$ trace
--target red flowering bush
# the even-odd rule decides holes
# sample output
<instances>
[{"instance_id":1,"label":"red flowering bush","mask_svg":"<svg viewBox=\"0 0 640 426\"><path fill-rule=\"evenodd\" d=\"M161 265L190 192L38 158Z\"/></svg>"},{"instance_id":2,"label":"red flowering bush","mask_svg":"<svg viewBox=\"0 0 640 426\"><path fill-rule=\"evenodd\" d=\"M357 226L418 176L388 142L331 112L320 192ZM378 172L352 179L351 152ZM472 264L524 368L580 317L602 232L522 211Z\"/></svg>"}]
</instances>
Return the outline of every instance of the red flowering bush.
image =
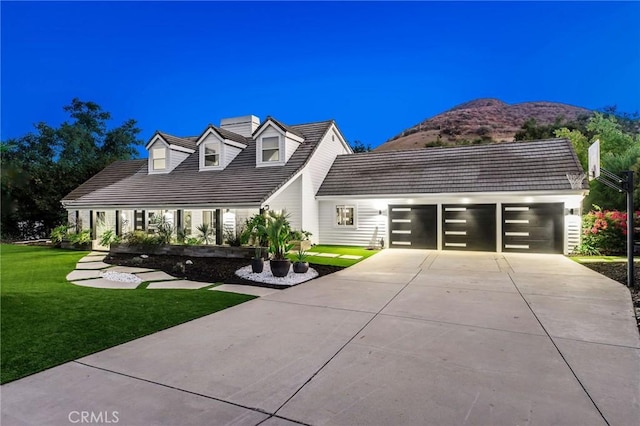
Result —
<instances>
[{"instance_id":1,"label":"red flowering bush","mask_svg":"<svg viewBox=\"0 0 640 426\"><path fill-rule=\"evenodd\" d=\"M627 213L615 210L606 210L602 211L599 207L594 205L595 209L584 215L582 219L582 241L578 249L581 254L594 255L600 254L605 255L612 255L623 254L626 252L627 230ZM634 217L634 227L640 226L640 211L636 211Z\"/></svg>"}]
</instances>

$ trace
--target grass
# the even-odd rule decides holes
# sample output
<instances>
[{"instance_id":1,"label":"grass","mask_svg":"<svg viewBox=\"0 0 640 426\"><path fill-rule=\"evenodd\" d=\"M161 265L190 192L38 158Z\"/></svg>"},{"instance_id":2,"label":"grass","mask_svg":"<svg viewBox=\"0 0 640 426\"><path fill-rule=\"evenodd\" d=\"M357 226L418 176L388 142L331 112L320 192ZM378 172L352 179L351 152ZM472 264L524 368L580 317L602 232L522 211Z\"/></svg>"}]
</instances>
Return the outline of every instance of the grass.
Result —
<instances>
[{"instance_id":1,"label":"grass","mask_svg":"<svg viewBox=\"0 0 640 426\"><path fill-rule=\"evenodd\" d=\"M343 255L351 255L362 256L362 258L357 260L351 259L332 258L315 256L308 256L307 261L311 263L326 265L345 267L351 266L377 253L377 250L368 250L362 247L330 245L317 245L312 247L311 252L326 253L333 253ZM289 255L291 260L295 260L295 252Z\"/></svg>"},{"instance_id":2,"label":"grass","mask_svg":"<svg viewBox=\"0 0 640 426\"><path fill-rule=\"evenodd\" d=\"M577 255L568 257L576 262L581 264L585 263L604 262L606 263L619 262L627 262L627 256L587 256ZM640 258L634 257L634 263L640 262Z\"/></svg>"},{"instance_id":3,"label":"grass","mask_svg":"<svg viewBox=\"0 0 640 426\"><path fill-rule=\"evenodd\" d=\"M32 246L0 245L0 296L1 300L0 329L2 340L0 351L1 364L0 383L5 383L187 321L227 308L254 298L253 296L203 290L117 290L80 287L67 282L65 276L86 253Z\"/></svg>"}]
</instances>

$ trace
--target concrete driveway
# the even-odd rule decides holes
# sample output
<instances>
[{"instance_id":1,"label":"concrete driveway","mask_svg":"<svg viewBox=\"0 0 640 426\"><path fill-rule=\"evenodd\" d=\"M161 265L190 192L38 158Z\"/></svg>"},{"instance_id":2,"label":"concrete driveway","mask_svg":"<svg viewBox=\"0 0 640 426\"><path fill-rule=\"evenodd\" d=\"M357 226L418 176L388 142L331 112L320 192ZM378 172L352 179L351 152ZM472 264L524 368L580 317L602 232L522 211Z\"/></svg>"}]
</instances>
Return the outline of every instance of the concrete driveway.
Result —
<instances>
[{"instance_id":1,"label":"concrete driveway","mask_svg":"<svg viewBox=\"0 0 640 426\"><path fill-rule=\"evenodd\" d=\"M2 390L2 426L79 424L81 417L126 425L292 425L296 424L433 425L637 425L640 414L640 341L627 288L558 255L512 255L404 250L386 250L347 270L219 312L5 385Z\"/></svg>"}]
</instances>

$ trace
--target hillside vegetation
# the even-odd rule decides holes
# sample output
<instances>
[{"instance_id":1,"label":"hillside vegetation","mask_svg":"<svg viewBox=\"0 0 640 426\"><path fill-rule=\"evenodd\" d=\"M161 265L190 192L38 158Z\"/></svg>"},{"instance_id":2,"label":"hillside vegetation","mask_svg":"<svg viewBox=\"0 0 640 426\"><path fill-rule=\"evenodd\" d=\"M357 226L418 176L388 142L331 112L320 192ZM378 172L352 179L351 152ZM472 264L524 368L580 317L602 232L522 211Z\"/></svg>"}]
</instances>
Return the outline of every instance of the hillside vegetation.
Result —
<instances>
[{"instance_id":1,"label":"hillside vegetation","mask_svg":"<svg viewBox=\"0 0 640 426\"><path fill-rule=\"evenodd\" d=\"M485 98L475 100L461 104L449 110L421 122L403 131L378 147L377 151L412 149L425 147L510 141L514 140L516 134L529 119L533 118L538 125L547 125L555 123L558 118L568 121L585 120L592 115L592 111L584 108L553 102L527 102L510 105L498 99Z\"/></svg>"}]
</instances>

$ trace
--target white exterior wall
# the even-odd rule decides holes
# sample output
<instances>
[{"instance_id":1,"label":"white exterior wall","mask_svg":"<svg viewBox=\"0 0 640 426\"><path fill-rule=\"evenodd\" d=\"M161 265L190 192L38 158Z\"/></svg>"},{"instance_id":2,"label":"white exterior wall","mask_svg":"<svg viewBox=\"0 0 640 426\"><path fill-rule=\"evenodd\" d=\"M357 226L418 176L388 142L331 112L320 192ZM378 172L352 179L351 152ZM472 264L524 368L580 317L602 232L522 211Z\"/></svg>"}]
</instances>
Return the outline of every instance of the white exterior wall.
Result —
<instances>
[{"instance_id":1,"label":"white exterior wall","mask_svg":"<svg viewBox=\"0 0 640 426\"><path fill-rule=\"evenodd\" d=\"M169 167L167 171L167 173L172 171L190 155L190 154L187 153L170 149L168 150L169 154L168 163Z\"/></svg>"},{"instance_id":2,"label":"white exterior wall","mask_svg":"<svg viewBox=\"0 0 640 426\"><path fill-rule=\"evenodd\" d=\"M386 246L388 240L386 206L382 208L382 215L378 214L381 209L379 203L375 200L353 200L336 202L330 201L321 201L319 206L320 216L320 222L319 243L333 245L374 246L378 244L381 238L384 238ZM356 206L356 227L350 227L338 226L336 223L336 214L335 209L336 205Z\"/></svg>"},{"instance_id":3,"label":"white exterior wall","mask_svg":"<svg viewBox=\"0 0 640 426\"><path fill-rule=\"evenodd\" d=\"M321 237L321 228L319 224L320 218L319 202L316 200L315 196L326 176L337 155L346 154L350 152L343 142L337 130L332 126L320 143L304 170L302 182L302 229L312 233L311 240L314 244L320 243Z\"/></svg>"},{"instance_id":4,"label":"white exterior wall","mask_svg":"<svg viewBox=\"0 0 640 426\"><path fill-rule=\"evenodd\" d=\"M285 161L285 162L289 161L290 158L300 145L300 142L294 140L289 138L284 137Z\"/></svg>"},{"instance_id":5,"label":"white exterior wall","mask_svg":"<svg viewBox=\"0 0 640 426\"><path fill-rule=\"evenodd\" d=\"M495 204L524 203L528 204L537 203L564 203L565 210L574 209L573 215L565 214L564 219L564 254L572 253L574 247L579 244L581 235L580 230L581 225L580 206L583 196L578 194L556 195L530 195L522 194L471 194L467 196L447 196L436 194L430 197L417 198L356 199L352 198L326 199L320 200L319 237L319 244L327 244L369 246L374 237L383 238L387 247L389 242L388 227L388 205L395 204L419 205L424 204L431 205L454 204ZM338 227L335 223L335 209L336 205L356 206L356 228ZM499 244L502 240L501 216L496 214L496 239ZM440 241L441 237L440 221L438 221L438 249L442 248ZM382 210L382 215L377 214Z\"/></svg>"},{"instance_id":6,"label":"white exterior wall","mask_svg":"<svg viewBox=\"0 0 640 426\"><path fill-rule=\"evenodd\" d=\"M223 156L224 154L223 163L223 167L227 167L236 157L241 151L241 149L236 147L225 144L222 145L224 145L223 150Z\"/></svg>"},{"instance_id":7,"label":"white exterior wall","mask_svg":"<svg viewBox=\"0 0 640 426\"><path fill-rule=\"evenodd\" d=\"M269 199L265 204L268 204L270 210L279 211L286 210L290 215L289 221L292 228L298 231L302 226L302 177L300 176L274 197Z\"/></svg>"}]
</instances>

